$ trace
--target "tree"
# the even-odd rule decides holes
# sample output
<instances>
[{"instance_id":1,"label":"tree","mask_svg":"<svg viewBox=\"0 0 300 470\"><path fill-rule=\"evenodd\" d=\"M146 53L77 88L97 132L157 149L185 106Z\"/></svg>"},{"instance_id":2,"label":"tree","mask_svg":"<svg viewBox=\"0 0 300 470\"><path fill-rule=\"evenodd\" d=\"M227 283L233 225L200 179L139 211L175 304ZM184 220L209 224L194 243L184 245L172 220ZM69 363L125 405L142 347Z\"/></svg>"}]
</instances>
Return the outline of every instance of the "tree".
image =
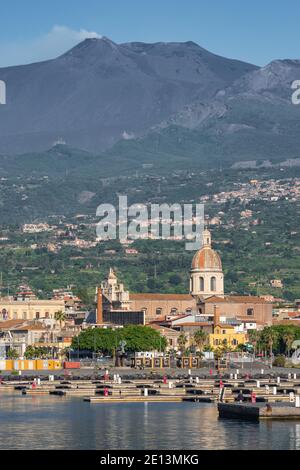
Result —
<instances>
[{"instance_id":1,"label":"tree","mask_svg":"<svg viewBox=\"0 0 300 470\"><path fill-rule=\"evenodd\" d=\"M288 358L290 355L290 350L293 342L295 338L295 335L291 332L287 332L283 334L282 338L285 344L287 352Z\"/></svg>"},{"instance_id":2,"label":"tree","mask_svg":"<svg viewBox=\"0 0 300 470\"><path fill-rule=\"evenodd\" d=\"M177 342L180 350L182 353L184 352L186 348L185 347L188 340L187 339L186 335L183 333L181 333L178 338Z\"/></svg>"},{"instance_id":3,"label":"tree","mask_svg":"<svg viewBox=\"0 0 300 470\"><path fill-rule=\"evenodd\" d=\"M62 322L65 321L66 317L66 316L65 312L61 311L57 311L59 312L55 312L54 317L56 321L59 321L60 326L60 330L62 327Z\"/></svg>"},{"instance_id":4,"label":"tree","mask_svg":"<svg viewBox=\"0 0 300 470\"><path fill-rule=\"evenodd\" d=\"M275 342L278 338L278 332L271 327L268 327L264 329L262 334L263 336L263 338L267 346L269 347L270 357L272 357L273 353L273 346Z\"/></svg>"},{"instance_id":5,"label":"tree","mask_svg":"<svg viewBox=\"0 0 300 470\"><path fill-rule=\"evenodd\" d=\"M16 349L10 348L7 353L7 358L12 359L17 359L19 356L18 351L17 353Z\"/></svg>"},{"instance_id":6,"label":"tree","mask_svg":"<svg viewBox=\"0 0 300 470\"><path fill-rule=\"evenodd\" d=\"M50 356L51 358L51 352L50 348L44 347L36 347L31 345L27 346L25 353L24 354L24 355L26 359L37 359L35 358L42 359L46 359Z\"/></svg>"},{"instance_id":7,"label":"tree","mask_svg":"<svg viewBox=\"0 0 300 470\"><path fill-rule=\"evenodd\" d=\"M208 337L208 334L204 331L200 329L194 333L193 338L196 345L199 349L201 353L202 353Z\"/></svg>"},{"instance_id":8,"label":"tree","mask_svg":"<svg viewBox=\"0 0 300 470\"><path fill-rule=\"evenodd\" d=\"M30 345L29 346L28 345L24 354L24 357L27 359L32 359L36 358L36 348Z\"/></svg>"},{"instance_id":9,"label":"tree","mask_svg":"<svg viewBox=\"0 0 300 470\"><path fill-rule=\"evenodd\" d=\"M101 352L104 354L115 356L117 348L122 340L126 342L125 348L127 352L150 351L156 350L159 351L164 351L167 345L167 339L159 333L159 332L148 326L136 325L128 325L123 328L118 328L114 329L110 328L104 329L100 328L88 329L81 332L78 336L73 338L72 343L72 348L94 352Z\"/></svg>"},{"instance_id":10,"label":"tree","mask_svg":"<svg viewBox=\"0 0 300 470\"><path fill-rule=\"evenodd\" d=\"M121 331L121 339L126 341L126 350L133 352L144 351L151 351L155 350L160 351L164 351L167 345L167 341L165 337L161 335L158 331L148 326L134 325L129 325L124 327Z\"/></svg>"},{"instance_id":11,"label":"tree","mask_svg":"<svg viewBox=\"0 0 300 470\"><path fill-rule=\"evenodd\" d=\"M172 285L176 286L181 284L182 280L181 276L177 274L174 274L170 275L169 279L169 283Z\"/></svg>"},{"instance_id":12,"label":"tree","mask_svg":"<svg viewBox=\"0 0 300 470\"><path fill-rule=\"evenodd\" d=\"M92 306L94 302L94 292L91 294L87 287L80 287L76 292L76 293L85 306Z\"/></svg>"},{"instance_id":13,"label":"tree","mask_svg":"<svg viewBox=\"0 0 300 470\"><path fill-rule=\"evenodd\" d=\"M247 346L245 344L241 344L241 343L237 345L236 350L238 352L247 352Z\"/></svg>"},{"instance_id":14,"label":"tree","mask_svg":"<svg viewBox=\"0 0 300 470\"><path fill-rule=\"evenodd\" d=\"M254 357L256 354L257 347L260 337L260 333L256 330L252 330L248 331L248 336L250 344L252 344L254 349Z\"/></svg>"}]
</instances>

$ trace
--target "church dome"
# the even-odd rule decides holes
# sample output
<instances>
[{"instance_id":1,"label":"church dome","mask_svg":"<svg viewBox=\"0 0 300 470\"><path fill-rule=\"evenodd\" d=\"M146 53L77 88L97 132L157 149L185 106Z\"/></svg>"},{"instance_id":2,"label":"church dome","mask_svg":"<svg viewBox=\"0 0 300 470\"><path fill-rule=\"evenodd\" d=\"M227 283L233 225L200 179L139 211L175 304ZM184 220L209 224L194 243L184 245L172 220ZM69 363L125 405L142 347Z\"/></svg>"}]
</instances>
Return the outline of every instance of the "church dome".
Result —
<instances>
[{"instance_id":1,"label":"church dome","mask_svg":"<svg viewBox=\"0 0 300 470\"><path fill-rule=\"evenodd\" d=\"M191 269L203 270L222 271L222 264L221 259L219 255L216 251L211 248L211 235L209 230L203 230L203 245L201 249L197 251L193 258L192 262Z\"/></svg>"},{"instance_id":2,"label":"church dome","mask_svg":"<svg viewBox=\"0 0 300 470\"><path fill-rule=\"evenodd\" d=\"M215 271L222 271L222 266L221 259L217 252L210 247L206 246L197 251L193 258L191 268L192 269L206 270L207 269Z\"/></svg>"}]
</instances>

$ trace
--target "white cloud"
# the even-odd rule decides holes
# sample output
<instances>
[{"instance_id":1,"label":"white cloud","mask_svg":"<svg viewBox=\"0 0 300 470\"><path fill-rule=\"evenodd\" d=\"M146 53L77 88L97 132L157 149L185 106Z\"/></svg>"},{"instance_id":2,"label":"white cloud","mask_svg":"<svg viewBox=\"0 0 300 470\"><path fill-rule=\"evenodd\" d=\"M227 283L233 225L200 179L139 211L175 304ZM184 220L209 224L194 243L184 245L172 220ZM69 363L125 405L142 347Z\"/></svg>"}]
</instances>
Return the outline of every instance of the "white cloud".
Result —
<instances>
[{"instance_id":1,"label":"white cloud","mask_svg":"<svg viewBox=\"0 0 300 470\"><path fill-rule=\"evenodd\" d=\"M135 137L134 133L129 133L126 131L125 130L122 134L122 138L125 140L131 140L135 138Z\"/></svg>"},{"instance_id":2,"label":"white cloud","mask_svg":"<svg viewBox=\"0 0 300 470\"><path fill-rule=\"evenodd\" d=\"M55 25L51 31L44 35L31 40L6 43L0 45L0 67L4 67L12 65L17 65L31 63L54 58L62 54L80 42L87 38L102 38L98 33L89 31L82 29L78 31L71 29L65 26Z\"/></svg>"}]
</instances>

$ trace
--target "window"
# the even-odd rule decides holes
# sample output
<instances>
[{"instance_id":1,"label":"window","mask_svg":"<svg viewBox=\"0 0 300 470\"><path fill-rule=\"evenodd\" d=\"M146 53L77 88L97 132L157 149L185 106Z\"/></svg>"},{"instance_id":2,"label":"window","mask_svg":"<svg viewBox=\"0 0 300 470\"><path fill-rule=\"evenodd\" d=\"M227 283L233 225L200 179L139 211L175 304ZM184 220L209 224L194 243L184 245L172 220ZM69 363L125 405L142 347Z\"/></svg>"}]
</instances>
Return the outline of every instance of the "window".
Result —
<instances>
[{"instance_id":1,"label":"window","mask_svg":"<svg viewBox=\"0 0 300 470\"><path fill-rule=\"evenodd\" d=\"M175 307L171 309L171 314L174 314L172 315L177 314L177 307L176 309Z\"/></svg>"},{"instance_id":2,"label":"window","mask_svg":"<svg viewBox=\"0 0 300 470\"><path fill-rule=\"evenodd\" d=\"M162 308L156 308L156 315L161 315L162 313Z\"/></svg>"},{"instance_id":3,"label":"window","mask_svg":"<svg viewBox=\"0 0 300 470\"><path fill-rule=\"evenodd\" d=\"M211 279L210 284L210 288L212 292L215 292L216 290L216 277L213 276Z\"/></svg>"},{"instance_id":4,"label":"window","mask_svg":"<svg viewBox=\"0 0 300 470\"><path fill-rule=\"evenodd\" d=\"M216 346L219 345L219 341L217 338L214 342L214 343Z\"/></svg>"},{"instance_id":5,"label":"window","mask_svg":"<svg viewBox=\"0 0 300 470\"><path fill-rule=\"evenodd\" d=\"M49 313L50 312L46 312L45 314L45 318L48 319L50 318Z\"/></svg>"},{"instance_id":6,"label":"window","mask_svg":"<svg viewBox=\"0 0 300 470\"><path fill-rule=\"evenodd\" d=\"M17 319L18 317L17 312L13 312L13 319Z\"/></svg>"},{"instance_id":7,"label":"window","mask_svg":"<svg viewBox=\"0 0 300 470\"><path fill-rule=\"evenodd\" d=\"M36 319L39 319L40 317L40 313L38 312L36 312Z\"/></svg>"},{"instance_id":8,"label":"window","mask_svg":"<svg viewBox=\"0 0 300 470\"><path fill-rule=\"evenodd\" d=\"M222 334L226 334L226 330L222 330Z\"/></svg>"},{"instance_id":9,"label":"window","mask_svg":"<svg viewBox=\"0 0 300 470\"><path fill-rule=\"evenodd\" d=\"M8 318L8 313L6 309L3 309L2 312L2 316L4 320Z\"/></svg>"},{"instance_id":10,"label":"window","mask_svg":"<svg viewBox=\"0 0 300 470\"><path fill-rule=\"evenodd\" d=\"M27 312L23 312L22 316L25 321L27 318Z\"/></svg>"},{"instance_id":11,"label":"window","mask_svg":"<svg viewBox=\"0 0 300 470\"><path fill-rule=\"evenodd\" d=\"M204 278L202 277L200 277L200 291L203 292L204 290Z\"/></svg>"},{"instance_id":12,"label":"window","mask_svg":"<svg viewBox=\"0 0 300 470\"><path fill-rule=\"evenodd\" d=\"M238 343L239 342L235 339L233 339L232 344L232 345L236 346Z\"/></svg>"},{"instance_id":13,"label":"window","mask_svg":"<svg viewBox=\"0 0 300 470\"><path fill-rule=\"evenodd\" d=\"M254 311L253 308L248 308L247 311L247 316L253 316L254 315Z\"/></svg>"}]
</instances>

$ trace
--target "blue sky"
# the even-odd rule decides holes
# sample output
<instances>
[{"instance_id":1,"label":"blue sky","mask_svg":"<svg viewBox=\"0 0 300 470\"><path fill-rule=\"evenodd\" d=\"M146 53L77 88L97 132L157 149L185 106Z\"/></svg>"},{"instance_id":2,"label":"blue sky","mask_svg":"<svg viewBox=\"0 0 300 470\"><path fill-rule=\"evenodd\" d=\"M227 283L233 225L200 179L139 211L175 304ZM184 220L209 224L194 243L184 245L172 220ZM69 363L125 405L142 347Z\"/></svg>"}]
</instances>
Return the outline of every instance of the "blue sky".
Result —
<instances>
[{"instance_id":1,"label":"blue sky","mask_svg":"<svg viewBox=\"0 0 300 470\"><path fill-rule=\"evenodd\" d=\"M107 36L116 42L137 41L153 42L162 41L182 41L193 40L210 51L228 57L236 58L261 65L265 64L276 58L300 58L300 2L296 0L275 1L268 0L110 0L5 0L0 3L0 66L24 63L55 57L68 49L86 37L100 35Z\"/></svg>"}]
</instances>

